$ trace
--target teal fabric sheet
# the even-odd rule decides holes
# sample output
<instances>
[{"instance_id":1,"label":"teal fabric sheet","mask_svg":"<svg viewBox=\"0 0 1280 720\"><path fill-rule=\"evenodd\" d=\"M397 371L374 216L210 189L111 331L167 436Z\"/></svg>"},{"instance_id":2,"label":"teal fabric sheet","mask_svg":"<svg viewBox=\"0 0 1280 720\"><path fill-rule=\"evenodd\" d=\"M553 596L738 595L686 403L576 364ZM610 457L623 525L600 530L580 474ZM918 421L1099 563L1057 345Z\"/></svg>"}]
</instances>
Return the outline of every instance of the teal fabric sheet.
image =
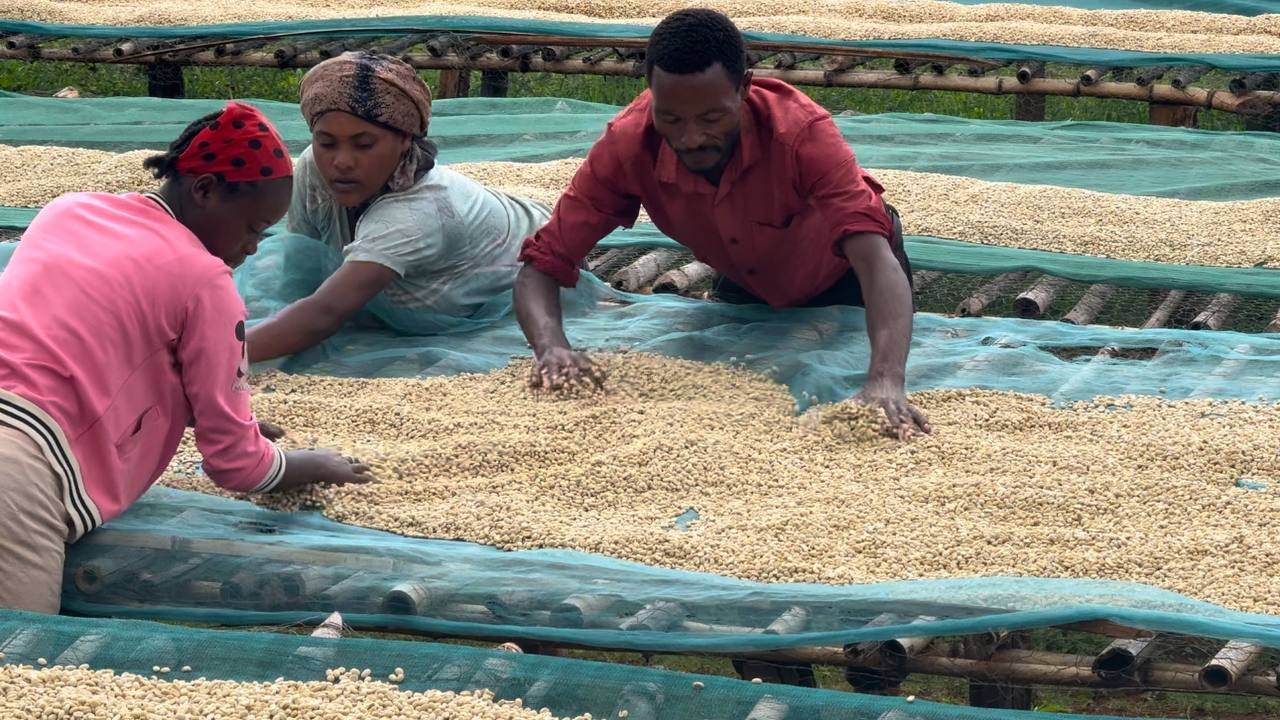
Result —
<instances>
[{"instance_id":1,"label":"teal fabric sheet","mask_svg":"<svg viewBox=\"0 0 1280 720\"><path fill-rule=\"evenodd\" d=\"M327 668L369 668L380 681L399 666L405 673L399 688L411 691L492 691L498 700L521 699L526 707L550 709L555 717L575 717L587 713L596 718L620 718L624 709L632 720L936 720L1071 720L1080 718L1056 713L977 709L834 691L752 683L727 678L556 657L511 654L494 650L426 642L352 637L326 639L279 633L205 630L126 620L97 620L0 611L0 645L9 663L35 666L39 658L63 665L87 664L95 670L106 668L143 677L151 676L157 663L176 669L191 666L190 678L270 683L277 679L323 682ZM768 710L770 714L753 714L757 709ZM1119 720L1096 716L1094 720Z\"/></svg>"},{"instance_id":2,"label":"teal fabric sheet","mask_svg":"<svg viewBox=\"0 0 1280 720\"><path fill-rule=\"evenodd\" d=\"M1006 0L1022 4L1053 6L1061 6L1091 10L1180 10L1249 16L1254 16L1280 12L1280 7L1272 0ZM964 5L987 4L996 0L949 0Z\"/></svg>"},{"instance_id":3,"label":"teal fabric sheet","mask_svg":"<svg viewBox=\"0 0 1280 720\"><path fill-rule=\"evenodd\" d=\"M504 551L466 542L405 537L336 523L310 512L278 513L244 502L156 486L124 514L69 549L63 607L77 613L229 625L290 624L339 610L350 624L476 637L515 638L650 652L666 651L741 652L849 644L902 637L909 622L911 636L955 636L1103 620L1155 631L1253 642L1280 650L1280 617L1237 612L1145 585L1112 581L995 577L841 585L761 583L708 574L654 567L571 550ZM184 582L219 582L222 592L200 599L178 582L155 587L130 581L130 573L172 574L172 568L185 568ZM430 591L416 614L387 613L385 602L396 584L410 578ZM626 620L643 608L664 602L679 605L681 622L665 629L627 628ZM76 572L86 567L115 569L127 555L133 569L94 586L77 585ZM759 633L790 608L800 606L810 617L801 630L782 634ZM582 595L610 598L615 604L592 603L573 613L563 601ZM897 619L883 626L864 627L886 612ZM469 618L476 605L486 606L493 613ZM345 579L353 579L339 592L322 593Z\"/></svg>"},{"instance_id":4,"label":"teal fabric sheet","mask_svg":"<svg viewBox=\"0 0 1280 720\"><path fill-rule=\"evenodd\" d=\"M934 115L892 114L858 116L837 113L837 125L865 167L940 173L993 181L1055 185L1115 193L1199 200L1246 200L1280 195L1280 134L1260 132L1217 132L1106 122L1037 123L975 120ZM446 163L493 161L537 162L584 156L619 107L554 98L466 99L436 101L430 131ZM221 108L222 101L139 98L87 98L74 101L0 93L0 144L41 144L109 150L164 149L191 120ZM276 124L295 156L309 144L309 133L295 104L254 100Z\"/></svg>"},{"instance_id":5,"label":"teal fabric sheet","mask_svg":"<svg viewBox=\"0 0 1280 720\"><path fill-rule=\"evenodd\" d=\"M544 21L475 16L399 16L392 17L246 23L191 26L129 27L38 23L0 19L0 32L103 38L121 37L178 38L200 37L229 38L278 33L312 33L336 29L348 34L366 34L435 31L490 33L517 33L592 38L647 38L652 28L633 24ZM1007 61L1028 60L1117 67L1133 67L1172 64L1181 65L1206 65L1232 71L1280 71L1280 55L1187 53L1177 54L1053 46L1038 46L934 39L845 41L775 33L747 32L745 36L752 41L793 42L850 48L868 48Z\"/></svg>"}]
</instances>

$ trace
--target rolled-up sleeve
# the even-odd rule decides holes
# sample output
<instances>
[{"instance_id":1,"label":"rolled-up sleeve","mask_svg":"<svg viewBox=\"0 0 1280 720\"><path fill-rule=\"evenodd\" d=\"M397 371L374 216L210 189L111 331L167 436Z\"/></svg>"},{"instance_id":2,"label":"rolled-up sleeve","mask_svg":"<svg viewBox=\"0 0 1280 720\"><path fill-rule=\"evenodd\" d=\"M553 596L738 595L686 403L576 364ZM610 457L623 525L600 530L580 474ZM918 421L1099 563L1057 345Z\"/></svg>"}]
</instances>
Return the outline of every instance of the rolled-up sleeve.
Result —
<instances>
[{"instance_id":1,"label":"rolled-up sleeve","mask_svg":"<svg viewBox=\"0 0 1280 720\"><path fill-rule=\"evenodd\" d=\"M557 203L547 224L532 237L525 240L518 258L556 280L563 287L573 287L578 282L580 265L597 243L616 228L633 226L640 210L640 200L637 192L629 187L625 170L626 158L632 150L621 140L611 124L589 152L588 156Z\"/></svg>"},{"instance_id":2,"label":"rolled-up sleeve","mask_svg":"<svg viewBox=\"0 0 1280 720\"><path fill-rule=\"evenodd\" d=\"M251 409L244 321L246 312L229 272L219 275L197 291L188 302L184 326L178 349L183 386L194 417L194 431L206 474L220 487L237 492L267 492L278 484L285 471L285 454L261 434Z\"/></svg>"},{"instance_id":3,"label":"rolled-up sleeve","mask_svg":"<svg viewBox=\"0 0 1280 720\"><path fill-rule=\"evenodd\" d=\"M843 258L842 241L848 236L861 233L875 233L890 241L893 236L893 223L882 202L883 188L875 179L858 165L854 154L831 119L825 118L811 124L797 145L796 162L801 191L822 214L828 225L834 254Z\"/></svg>"}]
</instances>

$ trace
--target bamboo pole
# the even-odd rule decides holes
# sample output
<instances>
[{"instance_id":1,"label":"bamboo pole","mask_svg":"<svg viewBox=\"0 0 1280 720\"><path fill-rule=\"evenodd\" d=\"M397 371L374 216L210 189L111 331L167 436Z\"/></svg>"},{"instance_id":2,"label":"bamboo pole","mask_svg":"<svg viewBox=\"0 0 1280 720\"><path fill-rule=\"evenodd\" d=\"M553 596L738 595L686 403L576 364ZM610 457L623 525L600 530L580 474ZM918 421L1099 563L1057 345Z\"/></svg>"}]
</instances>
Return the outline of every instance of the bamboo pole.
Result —
<instances>
[{"instance_id":1,"label":"bamboo pole","mask_svg":"<svg viewBox=\"0 0 1280 720\"><path fill-rule=\"evenodd\" d=\"M1118 289L1111 285L1098 284L1090 287L1086 293L1074 307L1062 318L1063 322L1076 325L1086 325L1092 323L1102 311Z\"/></svg>"},{"instance_id":2,"label":"bamboo pole","mask_svg":"<svg viewBox=\"0 0 1280 720\"><path fill-rule=\"evenodd\" d=\"M684 620L685 613L684 609L675 603L662 600L658 600L647 605L630 617L626 619L619 625L619 629L626 631L645 630L659 632L667 630Z\"/></svg>"},{"instance_id":3,"label":"bamboo pole","mask_svg":"<svg viewBox=\"0 0 1280 720\"><path fill-rule=\"evenodd\" d=\"M793 606L786 611L765 628L764 634L794 634L802 631L807 625L811 616L810 611L803 607Z\"/></svg>"},{"instance_id":4,"label":"bamboo pole","mask_svg":"<svg viewBox=\"0 0 1280 720\"><path fill-rule=\"evenodd\" d=\"M112 639L105 633L89 633L78 638L62 652L52 660L51 666L77 667L83 664L95 664L95 657L99 652L112 643Z\"/></svg>"},{"instance_id":5,"label":"bamboo pole","mask_svg":"<svg viewBox=\"0 0 1280 720\"><path fill-rule=\"evenodd\" d=\"M907 660L902 666L903 672L956 677L1018 685L1030 684L1098 688L1118 688L1115 682L1102 680L1092 670L1093 657L1040 651L1007 649L996 651L989 659L981 660L946 656L945 651L930 651ZM1120 687L1147 690L1168 690L1200 693L1217 691L1201 685L1198 678L1201 668L1191 664L1148 663L1133 682ZM853 658L832 647L813 647L754 653L737 653L738 656L779 663L806 663L866 668L869 657ZM1280 688L1269 674L1242 674L1230 689L1234 692L1280 698Z\"/></svg>"},{"instance_id":6,"label":"bamboo pole","mask_svg":"<svg viewBox=\"0 0 1280 720\"><path fill-rule=\"evenodd\" d=\"M344 622L340 613L334 610L311 634L312 637L331 639L338 639L343 636L344 628Z\"/></svg>"},{"instance_id":7,"label":"bamboo pole","mask_svg":"<svg viewBox=\"0 0 1280 720\"><path fill-rule=\"evenodd\" d=\"M887 640L881 643L878 649L879 658L886 664L899 667L909 658L924 652L933 643L933 636L908 636ZM939 618L928 616L919 616L911 624L927 623L936 622Z\"/></svg>"},{"instance_id":8,"label":"bamboo pole","mask_svg":"<svg viewBox=\"0 0 1280 720\"><path fill-rule=\"evenodd\" d=\"M1079 83L1084 86L1093 86L1101 82L1102 80L1110 70L1110 68L1100 67L1089 69L1079 77Z\"/></svg>"},{"instance_id":9,"label":"bamboo pole","mask_svg":"<svg viewBox=\"0 0 1280 720\"><path fill-rule=\"evenodd\" d=\"M32 35L21 34L11 36L5 39L4 48L11 51L25 50L33 47L39 43L42 39L41 37Z\"/></svg>"},{"instance_id":10,"label":"bamboo pole","mask_svg":"<svg viewBox=\"0 0 1280 720\"><path fill-rule=\"evenodd\" d=\"M1202 667L1197 676L1201 687L1210 690L1224 690L1232 687L1249 668L1262 655L1263 647L1242 641L1231 641L1224 646L1211 661Z\"/></svg>"},{"instance_id":11,"label":"bamboo pole","mask_svg":"<svg viewBox=\"0 0 1280 720\"><path fill-rule=\"evenodd\" d=\"M1278 311L1263 331L1269 333L1280 333L1280 310L1276 310Z\"/></svg>"},{"instance_id":12,"label":"bamboo pole","mask_svg":"<svg viewBox=\"0 0 1280 720\"><path fill-rule=\"evenodd\" d=\"M1213 69L1207 66L1193 66L1184 69L1179 72L1171 79L1170 83L1173 88L1177 90L1185 90Z\"/></svg>"},{"instance_id":13,"label":"bamboo pole","mask_svg":"<svg viewBox=\"0 0 1280 720\"><path fill-rule=\"evenodd\" d=\"M1214 295L1208 306L1190 322L1189 328L1195 330L1208 330L1215 331L1220 330L1224 327L1231 312L1239 301L1239 297L1229 293L1219 293Z\"/></svg>"},{"instance_id":14,"label":"bamboo pole","mask_svg":"<svg viewBox=\"0 0 1280 720\"><path fill-rule=\"evenodd\" d=\"M645 254L629 265L616 273L609 281L614 288L629 292L637 292L644 288L673 266L678 261L679 255L678 251L662 248Z\"/></svg>"},{"instance_id":15,"label":"bamboo pole","mask_svg":"<svg viewBox=\"0 0 1280 720\"><path fill-rule=\"evenodd\" d=\"M1044 315L1062 290L1070 285L1071 281L1049 275L1043 275L1035 284L1016 298L1014 302L1015 309L1020 317L1027 318L1038 318Z\"/></svg>"},{"instance_id":16,"label":"bamboo pole","mask_svg":"<svg viewBox=\"0 0 1280 720\"><path fill-rule=\"evenodd\" d=\"M1044 77L1045 69L1045 63L1040 61L1033 61L1019 67L1016 72L1015 76L1019 83L1024 84L1031 82L1031 80Z\"/></svg>"},{"instance_id":17,"label":"bamboo pole","mask_svg":"<svg viewBox=\"0 0 1280 720\"><path fill-rule=\"evenodd\" d=\"M1144 87L1152 85L1157 80L1162 77L1172 69L1172 66L1166 65L1162 66L1154 66L1138 69L1134 77L1134 82L1138 85Z\"/></svg>"},{"instance_id":18,"label":"bamboo pole","mask_svg":"<svg viewBox=\"0 0 1280 720\"><path fill-rule=\"evenodd\" d=\"M695 261L669 271L658 277L653 286L653 293L678 293L683 294L700 283L713 279L717 273L714 269L703 263Z\"/></svg>"},{"instance_id":19,"label":"bamboo pole","mask_svg":"<svg viewBox=\"0 0 1280 720\"><path fill-rule=\"evenodd\" d=\"M1258 91L1241 96L1215 90L1154 84L1144 87L1135 83L1099 81L1087 85L1077 80L1038 78L1024 84L1008 76L939 75L935 73L905 75L890 71L836 72L817 69L797 69L755 68L756 76L777 78L796 85L915 90L932 90L986 94L1021 94L1078 97L1097 97L1202 107L1243 114L1260 114L1280 102L1280 92ZM418 69L454 69L461 64L469 69L566 74L587 74L637 76L637 62L586 62L568 59L552 60L533 58L520 62L487 55L471 61L431 53L406 55L403 59ZM97 53L76 56L66 48L43 48L39 58L53 61L138 63L175 62L197 65L241 65L253 67L280 67L272 54L250 52L237 57L221 56L196 44L115 58ZM323 60L316 53L300 52L285 64L290 67L309 67ZM30 59L31 55L24 49L2 49L0 59ZM564 44L586 46L593 44L589 38L562 38ZM897 56L901 53L876 53L859 47L860 56ZM943 56L943 60L975 62L967 59ZM529 42L545 42L556 38L530 38ZM605 41L611 47L620 43L616 38ZM513 43L512 37L502 37L501 43ZM985 67L993 64L976 60L977 66ZM229 41L206 44L210 48ZM787 49L796 50L798 46L787 45Z\"/></svg>"},{"instance_id":20,"label":"bamboo pole","mask_svg":"<svg viewBox=\"0 0 1280 720\"><path fill-rule=\"evenodd\" d=\"M558 627L579 628L587 627L594 618L602 616L622 598L616 596L600 595L575 595L567 598L553 608L551 612L552 624Z\"/></svg>"},{"instance_id":21,"label":"bamboo pole","mask_svg":"<svg viewBox=\"0 0 1280 720\"><path fill-rule=\"evenodd\" d=\"M986 307L1024 281L1029 273L1023 272L1014 272L1000 275L980 288L971 296L965 300L957 307L955 314L961 317L972 317L981 316Z\"/></svg>"},{"instance_id":22,"label":"bamboo pole","mask_svg":"<svg viewBox=\"0 0 1280 720\"><path fill-rule=\"evenodd\" d=\"M143 553L129 553L122 551L104 553L75 566L72 570L73 585L81 592L87 594L95 594L104 590L124 578L133 576L133 571L148 558Z\"/></svg>"},{"instance_id":23,"label":"bamboo pole","mask_svg":"<svg viewBox=\"0 0 1280 720\"><path fill-rule=\"evenodd\" d=\"M1254 91L1262 86L1272 74L1259 72L1256 72L1232 78L1228 83L1228 88L1231 93L1235 95L1243 95Z\"/></svg>"},{"instance_id":24,"label":"bamboo pole","mask_svg":"<svg viewBox=\"0 0 1280 720\"><path fill-rule=\"evenodd\" d=\"M424 584L420 583L407 582L394 586L384 598L381 605L381 609L384 614L405 615L423 615L441 600L440 594Z\"/></svg>"},{"instance_id":25,"label":"bamboo pole","mask_svg":"<svg viewBox=\"0 0 1280 720\"><path fill-rule=\"evenodd\" d=\"M1151 329L1164 327L1183 300L1187 296L1187 291L1181 290L1170 290L1151 316L1142 324L1141 329Z\"/></svg>"},{"instance_id":26,"label":"bamboo pole","mask_svg":"<svg viewBox=\"0 0 1280 720\"><path fill-rule=\"evenodd\" d=\"M945 273L938 271L917 271L913 273L912 282L913 289L918 293L927 287L935 283L944 277Z\"/></svg>"},{"instance_id":27,"label":"bamboo pole","mask_svg":"<svg viewBox=\"0 0 1280 720\"><path fill-rule=\"evenodd\" d=\"M821 55L814 53L800 53L787 51L787 52L778 53L775 57L775 67L781 69L790 69L802 63L820 59Z\"/></svg>"},{"instance_id":28,"label":"bamboo pole","mask_svg":"<svg viewBox=\"0 0 1280 720\"><path fill-rule=\"evenodd\" d=\"M1092 671L1101 680L1108 682L1136 679L1139 671L1156 648L1153 637L1115 640L1096 657L1091 667Z\"/></svg>"},{"instance_id":29,"label":"bamboo pole","mask_svg":"<svg viewBox=\"0 0 1280 720\"><path fill-rule=\"evenodd\" d=\"M785 720L790 707L782 700L771 695L765 695L755 704L744 720Z\"/></svg>"}]
</instances>

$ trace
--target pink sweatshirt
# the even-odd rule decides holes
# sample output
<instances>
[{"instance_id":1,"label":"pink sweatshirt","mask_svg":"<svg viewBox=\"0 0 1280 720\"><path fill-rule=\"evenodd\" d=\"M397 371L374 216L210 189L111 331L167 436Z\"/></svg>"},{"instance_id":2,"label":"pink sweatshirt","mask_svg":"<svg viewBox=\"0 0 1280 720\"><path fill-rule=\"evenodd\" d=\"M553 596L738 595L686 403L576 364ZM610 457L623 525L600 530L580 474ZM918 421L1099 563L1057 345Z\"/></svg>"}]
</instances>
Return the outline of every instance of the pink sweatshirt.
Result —
<instances>
[{"instance_id":1,"label":"pink sweatshirt","mask_svg":"<svg viewBox=\"0 0 1280 720\"><path fill-rule=\"evenodd\" d=\"M75 193L58 198L37 214L0 279L0 422L25 432L38 444L63 482L63 497L72 522L68 542L121 513L157 480L174 456L186 427L193 423L206 474L220 486L234 491L263 492L276 486L284 472L284 454L261 435L251 410L244 331L245 308L236 291L229 268L155 201L138 194Z\"/></svg>"}]
</instances>

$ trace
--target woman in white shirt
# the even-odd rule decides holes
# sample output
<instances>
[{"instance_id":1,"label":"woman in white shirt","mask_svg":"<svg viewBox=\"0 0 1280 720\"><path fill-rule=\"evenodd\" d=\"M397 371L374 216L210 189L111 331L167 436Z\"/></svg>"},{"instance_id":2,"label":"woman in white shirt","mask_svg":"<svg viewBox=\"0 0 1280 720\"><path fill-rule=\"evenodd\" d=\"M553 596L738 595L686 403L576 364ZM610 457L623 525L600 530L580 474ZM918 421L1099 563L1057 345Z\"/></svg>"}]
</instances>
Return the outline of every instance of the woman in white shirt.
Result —
<instances>
[{"instance_id":1,"label":"woman in white shirt","mask_svg":"<svg viewBox=\"0 0 1280 720\"><path fill-rule=\"evenodd\" d=\"M398 314L466 319L511 289L520 264L516 260L521 243L547 222L551 209L540 203L500 193L435 163L436 148L426 137L431 111L430 91L411 66L395 58L368 53L348 53L316 65L301 81L301 110L312 132L312 144L298 160L288 221L289 232L307 235L342 253L343 263L312 295L296 302L248 331L250 361L257 362L303 351L332 336L381 293Z\"/></svg>"}]
</instances>

